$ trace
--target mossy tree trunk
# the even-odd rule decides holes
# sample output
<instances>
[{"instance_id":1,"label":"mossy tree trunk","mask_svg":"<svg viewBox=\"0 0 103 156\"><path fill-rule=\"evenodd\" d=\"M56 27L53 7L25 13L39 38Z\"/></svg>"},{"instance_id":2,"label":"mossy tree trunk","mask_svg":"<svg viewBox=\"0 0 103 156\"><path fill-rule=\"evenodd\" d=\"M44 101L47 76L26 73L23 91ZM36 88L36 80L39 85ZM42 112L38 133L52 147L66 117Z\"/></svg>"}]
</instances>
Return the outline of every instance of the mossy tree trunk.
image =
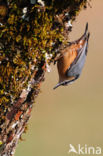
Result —
<instances>
[{"instance_id":1,"label":"mossy tree trunk","mask_svg":"<svg viewBox=\"0 0 103 156\"><path fill-rule=\"evenodd\" d=\"M14 155L17 144L20 137L25 130L28 121L30 117L34 101L40 90L40 84L44 79L44 75L48 67L54 60L56 56L59 52L61 48L65 47L65 46L69 40L68 36L72 28L70 24L75 18L78 13L84 6L85 9L88 3L87 0L46 0L42 1L30 0L0 0L0 156L10 156Z\"/></svg>"}]
</instances>

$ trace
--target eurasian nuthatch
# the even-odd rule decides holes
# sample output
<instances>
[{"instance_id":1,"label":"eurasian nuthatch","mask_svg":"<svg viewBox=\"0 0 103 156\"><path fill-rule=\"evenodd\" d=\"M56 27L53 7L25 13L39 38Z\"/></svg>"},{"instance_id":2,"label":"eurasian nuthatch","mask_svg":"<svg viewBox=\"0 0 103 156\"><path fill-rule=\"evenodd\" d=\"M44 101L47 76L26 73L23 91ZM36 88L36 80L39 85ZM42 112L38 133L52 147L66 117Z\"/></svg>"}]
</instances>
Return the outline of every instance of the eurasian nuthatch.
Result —
<instances>
[{"instance_id":1,"label":"eurasian nuthatch","mask_svg":"<svg viewBox=\"0 0 103 156\"><path fill-rule=\"evenodd\" d=\"M60 56L54 61L57 61L57 65L59 77L59 83L53 88L55 89L60 86L63 85L65 86L66 85L72 82L73 82L79 78L81 73L86 59L88 47L88 42L90 34L88 31L88 24L87 22L84 34L77 40L73 42L70 42L68 46L63 50L62 49Z\"/></svg>"}]
</instances>

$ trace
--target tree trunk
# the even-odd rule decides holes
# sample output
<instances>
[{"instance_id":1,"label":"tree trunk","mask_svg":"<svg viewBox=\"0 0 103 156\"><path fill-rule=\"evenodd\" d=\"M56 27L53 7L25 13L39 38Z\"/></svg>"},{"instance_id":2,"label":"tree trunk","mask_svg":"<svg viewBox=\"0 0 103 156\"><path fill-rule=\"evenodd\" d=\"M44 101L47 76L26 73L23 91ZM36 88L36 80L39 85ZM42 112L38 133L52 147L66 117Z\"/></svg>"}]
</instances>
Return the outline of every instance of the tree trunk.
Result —
<instances>
[{"instance_id":1,"label":"tree trunk","mask_svg":"<svg viewBox=\"0 0 103 156\"><path fill-rule=\"evenodd\" d=\"M64 48L68 41L68 36L73 26L67 22L73 21L80 10L87 5L87 0L63 0L46 0L36 3L36 0L25 0L25 2L22 0L13 1L15 0L1 0L0 3L0 156L13 156L15 152L16 146L23 132L25 131L27 123L30 117L34 101L40 90L40 85L43 80L44 82L44 75L47 68L50 63L54 61L56 57L60 50Z\"/></svg>"}]
</instances>

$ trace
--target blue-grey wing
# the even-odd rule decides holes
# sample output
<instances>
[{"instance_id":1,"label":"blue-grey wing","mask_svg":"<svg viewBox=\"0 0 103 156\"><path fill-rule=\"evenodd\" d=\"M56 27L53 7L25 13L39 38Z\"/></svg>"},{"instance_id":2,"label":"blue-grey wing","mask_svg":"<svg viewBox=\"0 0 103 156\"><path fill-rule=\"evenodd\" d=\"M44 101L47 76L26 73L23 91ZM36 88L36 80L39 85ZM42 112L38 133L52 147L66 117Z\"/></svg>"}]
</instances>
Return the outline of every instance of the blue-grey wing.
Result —
<instances>
[{"instance_id":1,"label":"blue-grey wing","mask_svg":"<svg viewBox=\"0 0 103 156\"><path fill-rule=\"evenodd\" d=\"M77 76L75 75L80 75L82 71L83 67L85 63L87 52L88 44L88 40L86 40L84 46L80 49L78 50L78 54L76 58L70 66L66 73L66 76L68 77Z\"/></svg>"}]
</instances>

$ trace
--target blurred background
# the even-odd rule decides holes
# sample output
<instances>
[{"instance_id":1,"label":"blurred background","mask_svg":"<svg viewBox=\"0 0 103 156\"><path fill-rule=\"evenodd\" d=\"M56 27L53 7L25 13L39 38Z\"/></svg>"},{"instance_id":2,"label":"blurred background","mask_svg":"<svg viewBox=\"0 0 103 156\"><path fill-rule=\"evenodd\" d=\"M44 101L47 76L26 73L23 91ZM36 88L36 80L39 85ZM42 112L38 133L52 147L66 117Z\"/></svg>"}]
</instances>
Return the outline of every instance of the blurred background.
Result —
<instances>
[{"instance_id":1,"label":"blurred background","mask_svg":"<svg viewBox=\"0 0 103 156\"><path fill-rule=\"evenodd\" d=\"M45 80L41 88L41 92L37 98L32 112L32 116L30 120L28 125L29 129L23 137L26 141L20 141L17 148L16 152L16 156L50 156L68 156L69 144L73 144L75 147L78 144L92 146L99 146L103 148L103 42L102 38L103 32L103 0L93 0L91 4L92 4L92 8L88 8L85 10L81 11L75 22L73 24L73 30L70 35L71 41L79 38L83 34L85 27L87 21L89 24L89 30L91 34L89 44L89 49L87 58L86 63L81 76L76 82L71 85L67 87L60 87L54 91L53 88L58 81L58 75L56 66L52 65L50 73L46 73Z\"/></svg>"}]
</instances>

